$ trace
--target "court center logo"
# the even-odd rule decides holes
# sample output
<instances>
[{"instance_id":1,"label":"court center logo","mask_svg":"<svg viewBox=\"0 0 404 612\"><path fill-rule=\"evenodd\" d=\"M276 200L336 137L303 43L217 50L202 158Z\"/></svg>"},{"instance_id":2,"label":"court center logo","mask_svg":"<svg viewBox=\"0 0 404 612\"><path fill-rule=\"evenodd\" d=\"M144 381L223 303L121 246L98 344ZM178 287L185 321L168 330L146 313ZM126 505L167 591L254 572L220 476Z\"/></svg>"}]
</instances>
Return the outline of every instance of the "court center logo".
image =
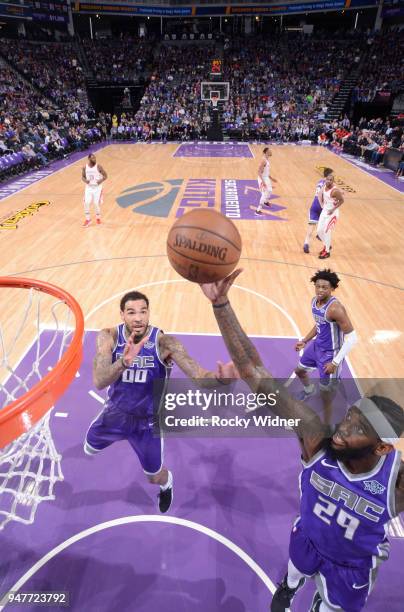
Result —
<instances>
[{"instance_id":1,"label":"court center logo","mask_svg":"<svg viewBox=\"0 0 404 612\"><path fill-rule=\"evenodd\" d=\"M122 192L116 200L119 206L123 208L127 208L132 207L132 212L145 215L159 217L168 217L178 195L183 179L172 179L164 181L155 181L132 186Z\"/></svg>"},{"instance_id":2,"label":"court center logo","mask_svg":"<svg viewBox=\"0 0 404 612\"><path fill-rule=\"evenodd\" d=\"M283 221L288 220L279 214L287 208L276 201L280 196L272 194L270 200L271 206L263 208L261 217L255 214L261 195L256 179L252 180L201 178L191 179L172 179L164 181L155 181L129 187L120 194L116 200L119 206L123 208L132 208L132 212L157 217L168 217L181 191L181 195L176 209L175 216L180 217L191 210L202 207L217 209L219 203L222 214L234 220L258 220Z\"/></svg>"}]
</instances>

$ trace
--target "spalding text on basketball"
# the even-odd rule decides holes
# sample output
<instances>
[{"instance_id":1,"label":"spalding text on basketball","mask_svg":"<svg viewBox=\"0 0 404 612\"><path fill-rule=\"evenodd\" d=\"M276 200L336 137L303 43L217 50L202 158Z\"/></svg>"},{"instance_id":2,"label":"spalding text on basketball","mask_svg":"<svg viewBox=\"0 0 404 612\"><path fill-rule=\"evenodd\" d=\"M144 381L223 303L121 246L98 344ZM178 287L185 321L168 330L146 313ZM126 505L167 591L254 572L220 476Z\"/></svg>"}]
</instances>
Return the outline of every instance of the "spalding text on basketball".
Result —
<instances>
[{"instance_id":1,"label":"spalding text on basketball","mask_svg":"<svg viewBox=\"0 0 404 612\"><path fill-rule=\"evenodd\" d=\"M180 234L176 234L174 246L206 254L211 256L222 261L226 261L227 251L227 247L220 247L190 239Z\"/></svg>"}]
</instances>

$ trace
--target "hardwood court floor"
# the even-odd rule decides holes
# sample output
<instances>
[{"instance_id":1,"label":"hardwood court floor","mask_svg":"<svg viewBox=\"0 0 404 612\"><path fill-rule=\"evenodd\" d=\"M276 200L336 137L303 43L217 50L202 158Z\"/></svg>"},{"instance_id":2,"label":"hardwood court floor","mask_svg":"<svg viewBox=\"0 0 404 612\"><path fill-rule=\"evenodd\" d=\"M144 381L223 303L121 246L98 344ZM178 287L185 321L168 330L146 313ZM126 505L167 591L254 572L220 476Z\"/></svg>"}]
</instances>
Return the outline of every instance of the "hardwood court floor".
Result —
<instances>
[{"instance_id":1,"label":"hardwood court floor","mask_svg":"<svg viewBox=\"0 0 404 612\"><path fill-rule=\"evenodd\" d=\"M404 310L403 292L404 246L402 238L404 223L403 196L387 185L325 149L315 147L273 146L271 175L278 180L274 185L275 204L279 207L274 216L287 220L250 219L236 221L243 239L242 266L244 271L232 293L233 302L248 333L268 335L297 335L306 333L312 326L310 302L313 292L309 277L319 268L331 267L341 275L341 284L336 294L346 306L359 336L359 343L349 356L354 372L360 378L404 378L403 320ZM165 243L167 232L191 187L189 179L199 179L214 196L219 210L221 179L251 180L244 189L245 199L251 197L251 207L257 196L255 182L262 146L252 145L250 149L255 157L173 157L179 145L117 145L106 146L96 154L109 176L105 186L102 225L83 229L81 168L86 157L0 202L1 218L41 200L49 200L51 205L20 221L18 229L1 231L0 273L34 277L61 285L76 296L83 309L88 327L95 328L111 325L117 320L119 295L126 290L142 286L151 298L153 320L167 330L190 332L217 332L211 310L197 287L190 283L179 282L165 255ZM332 258L322 263L317 257L320 243L313 241L311 254L305 255L302 251L307 215L321 166L333 167L346 197L334 237ZM2 311L9 330L14 328L18 310L15 299L8 299L7 291L3 296ZM171 198L173 206L153 217L157 200L167 202ZM134 195L134 206L122 205L122 198ZM140 214L139 202L150 206ZM137 185L145 185L139 193Z\"/></svg>"}]
</instances>

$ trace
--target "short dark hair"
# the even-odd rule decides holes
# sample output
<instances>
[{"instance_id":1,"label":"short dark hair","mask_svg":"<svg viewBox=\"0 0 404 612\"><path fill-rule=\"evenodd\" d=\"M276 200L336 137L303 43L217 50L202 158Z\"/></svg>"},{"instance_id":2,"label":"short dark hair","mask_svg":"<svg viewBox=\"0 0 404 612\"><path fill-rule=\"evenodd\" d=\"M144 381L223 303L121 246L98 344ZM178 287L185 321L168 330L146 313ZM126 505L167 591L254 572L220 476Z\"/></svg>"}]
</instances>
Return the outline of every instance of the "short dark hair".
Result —
<instances>
[{"instance_id":1,"label":"short dark hair","mask_svg":"<svg viewBox=\"0 0 404 612\"><path fill-rule=\"evenodd\" d=\"M333 169L326 167L323 171L323 175L325 178L334 173Z\"/></svg>"},{"instance_id":2,"label":"short dark hair","mask_svg":"<svg viewBox=\"0 0 404 612\"><path fill-rule=\"evenodd\" d=\"M140 292L136 291L132 291L127 293L121 298L120 305L120 309L122 312L125 310L125 306L128 301L143 300L146 302L147 308L149 307L149 301L147 297L147 296Z\"/></svg>"},{"instance_id":3,"label":"short dark hair","mask_svg":"<svg viewBox=\"0 0 404 612\"><path fill-rule=\"evenodd\" d=\"M311 282L316 283L317 280L327 280L335 290L338 286L340 280L336 273L334 272L330 269L323 269L325 270L320 270L311 278Z\"/></svg>"},{"instance_id":4,"label":"short dark hair","mask_svg":"<svg viewBox=\"0 0 404 612\"><path fill-rule=\"evenodd\" d=\"M269 147L265 147L263 150L264 155L269 149Z\"/></svg>"},{"instance_id":5,"label":"short dark hair","mask_svg":"<svg viewBox=\"0 0 404 612\"><path fill-rule=\"evenodd\" d=\"M88 158L92 157L94 154L94 156L96 155L92 152L88 154Z\"/></svg>"},{"instance_id":6,"label":"short dark hair","mask_svg":"<svg viewBox=\"0 0 404 612\"><path fill-rule=\"evenodd\" d=\"M390 399L384 396L373 395L367 398L374 402L379 409L383 414L390 424L396 433L399 438L404 431L404 411L397 403Z\"/></svg>"}]
</instances>

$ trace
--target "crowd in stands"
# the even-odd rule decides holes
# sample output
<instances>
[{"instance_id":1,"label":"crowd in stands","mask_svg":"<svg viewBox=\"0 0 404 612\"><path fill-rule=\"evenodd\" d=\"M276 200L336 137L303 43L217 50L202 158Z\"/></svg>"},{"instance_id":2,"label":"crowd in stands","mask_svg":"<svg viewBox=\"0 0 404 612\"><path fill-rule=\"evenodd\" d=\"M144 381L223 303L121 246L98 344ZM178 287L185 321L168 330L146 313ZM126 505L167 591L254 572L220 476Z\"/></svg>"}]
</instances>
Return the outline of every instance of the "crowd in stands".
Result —
<instances>
[{"instance_id":1,"label":"crowd in stands","mask_svg":"<svg viewBox=\"0 0 404 612\"><path fill-rule=\"evenodd\" d=\"M322 144L331 146L335 151L339 151L357 157L367 163L376 167L382 165L385 153L390 148L394 148L402 151L402 160L404 163L404 131L403 127L399 125L393 126L390 121L379 118L369 119L361 118L357 126L353 126L346 115L343 120L333 122L321 135ZM398 179L402 174L397 174Z\"/></svg>"},{"instance_id":2,"label":"crowd in stands","mask_svg":"<svg viewBox=\"0 0 404 612\"><path fill-rule=\"evenodd\" d=\"M372 70L366 71L365 87L357 87L358 99L387 86L393 91L403 89L403 40L393 32L391 36L354 34L334 37L319 35L309 37L291 33L269 38L237 38L183 45L164 43L156 48L152 42L126 37L105 41L82 41L89 66L98 80L118 83L133 80L147 68L150 77L137 111L110 118L102 113L97 117L87 98L83 68L80 64L76 43L63 43L0 39L0 53L19 74L0 66L0 156L22 154L26 167L37 167L108 136L116 139L141 141L198 140L205 138L211 124L211 104L201 99L201 82L210 79L211 59L222 56L224 69L221 79L230 83L230 98L222 106L222 125L229 137L235 139L281 142L312 142L328 145L360 157L375 165L381 162L387 147L403 148L403 131L382 120L362 121L354 128L348 116L333 122L327 119L328 109L345 76L370 57ZM4 177L2 163L0 167L0 180Z\"/></svg>"},{"instance_id":3,"label":"crowd in stands","mask_svg":"<svg viewBox=\"0 0 404 612\"><path fill-rule=\"evenodd\" d=\"M22 76L28 80L49 99L60 108L74 108L86 106L88 102L83 70L77 57L73 44L67 43L36 42L21 40L0 39L0 53Z\"/></svg>"},{"instance_id":4,"label":"crowd in stands","mask_svg":"<svg viewBox=\"0 0 404 612\"><path fill-rule=\"evenodd\" d=\"M223 63L225 70L221 79L230 83L231 98L224 104L222 116L224 130L233 138L282 141L316 140L332 99L337 93L344 76L357 65L366 47L366 39L360 36L330 39L304 37L300 35L286 35L276 38L236 38L225 40ZM201 46L193 45L185 47L165 46L156 61L155 73L142 99L140 108L132 123L127 120L114 133L114 138L135 133L137 138L147 140L151 138L192 139L203 137L209 127L210 117L208 106L201 101L200 82L209 79L210 61L217 53L216 42Z\"/></svg>"},{"instance_id":5,"label":"crowd in stands","mask_svg":"<svg viewBox=\"0 0 404 612\"><path fill-rule=\"evenodd\" d=\"M84 150L91 144L107 136L105 117L101 116L96 121L92 112L92 118L76 109L72 110L68 108L62 111L50 105L48 100L4 65L0 65L0 181L30 169L41 167L76 150Z\"/></svg>"},{"instance_id":6,"label":"crowd in stands","mask_svg":"<svg viewBox=\"0 0 404 612\"><path fill-rule=\"evenodd\" d=\"M404 89L404 37L402 31L390 31L388 35L380 33L373 34L367 38L367 49L363 60L366 67L365 76L360 84L355 88L352 94L353 102L373 102L380 92L387 94L394 94L399 91Z\"/></svg>"},{"instance_id":7,"label":"crowd in stands","mask_svg":"<svg viewBox=\"0 0 404 612\"><path fill-rule=\"evenodd\" d=\"M276 38L264 39L255 38L248 41L237 39L227 42L224 62L226 67L225 80L229 80L232 97L224 108L225 127L236 136L240 133L247 138L261 138L271 140L290 141L311 140L315 137L318 124L325 119L332 99L338 93L343 77L351 71L362 51L363 40L339 39L308 38L303 35L289 35Z\"/></svg>"},{"instance_id":8,"label":"crowd in stands","mask_svg":"<svg viewBox=\"0 0 404 612\"><path fill-rule=\"evenodd\" d=\"M83 45L87 58L90 70L98 82L107 81L117 83L139 80L152 60L153 42L149 40L142 39L136 39L129 36L125 36L119 39L83 40Z\"/></svg>"},{"instance_id":9,"label":"crowd in stands","mask_svg":"<svg viewBox=\"0 0 404 612\"><path fill-rule=\"evenodd\" d=\"M141 101L140 106L132 122L126 122L125 128L136 131L137 138L144 140L152 139L171 140L186 140L199 139L205 136L211 120L208 104L201 100L201 82L208 79L212 60L217 52L214 42L202 46L194 45L186 46L162 45L157 60L156 65L147 88Z\"/></svg>"}]
</instances>

